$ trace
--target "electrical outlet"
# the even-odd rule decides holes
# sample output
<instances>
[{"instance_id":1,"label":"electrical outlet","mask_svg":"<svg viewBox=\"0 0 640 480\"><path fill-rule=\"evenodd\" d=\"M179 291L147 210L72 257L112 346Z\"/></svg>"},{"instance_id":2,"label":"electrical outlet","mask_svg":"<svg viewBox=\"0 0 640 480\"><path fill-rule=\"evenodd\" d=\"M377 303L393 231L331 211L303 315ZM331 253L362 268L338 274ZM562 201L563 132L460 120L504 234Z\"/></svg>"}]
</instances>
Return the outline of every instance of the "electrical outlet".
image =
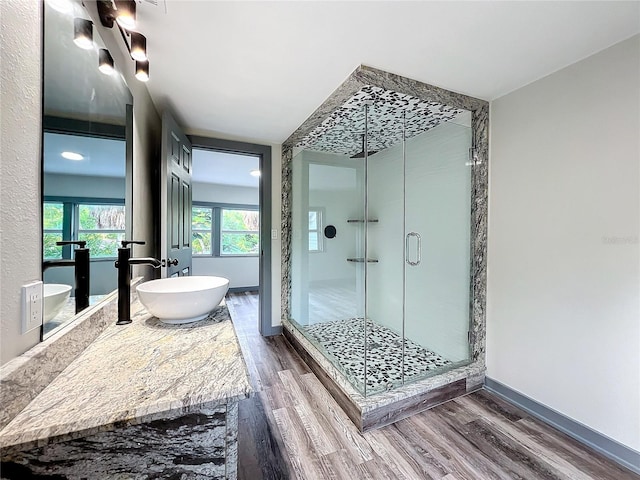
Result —
<instances>
[{"instance_id":1,"label":"electrical outlet","mask_svg":"<svg viewBox=\"0 0 640 480\"><path fill-rule=\"evenodd\" d=\"M271 232L271 239L275 239L274 240L278 238L278 230L276 229L272 229Z\"/></svg>"},{"instance_id":2,"label":"electrical outlet","mask_svg":"<svg viewBox=\"0 0 640 480\"><path fill-rule=\"evenodd\" d=\"M43 281L35 281L22 287L22 335L42 325L43 323Z\"/></svg>"}]
</instances>

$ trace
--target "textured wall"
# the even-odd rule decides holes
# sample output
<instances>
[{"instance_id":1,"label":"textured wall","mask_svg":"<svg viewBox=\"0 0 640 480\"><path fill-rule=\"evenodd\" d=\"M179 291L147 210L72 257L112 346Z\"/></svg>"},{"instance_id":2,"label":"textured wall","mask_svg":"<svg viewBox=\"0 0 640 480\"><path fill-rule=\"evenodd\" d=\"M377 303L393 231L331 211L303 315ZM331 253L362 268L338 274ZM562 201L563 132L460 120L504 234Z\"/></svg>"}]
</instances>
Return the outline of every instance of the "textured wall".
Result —
<instances>
[{"instance_id":1,"label":"textured wall","mask_svg":"<svg viewBox=\"0 0 640 480\"><path fill-rule=\"evenodd\" d=\"M40 193L41 90L41 29L42 5L38 0L0 1L0 16L2 23L0 34L0 73L1 77L0 140L0 250L2 254L2 267L0 271L0 315L1 322L0 355L2 364L36 344L41 332L37 329L25 335L20 333L21 303L21 285L41 278Z\"/></svg>"},{"instance_id":2,"label":"textured wall","mask_svg":"<svg viewBox=\"0 0 640 480\"><path fill-rule=\"evenodd\" d=\"M636 36L492 102L490 205L487 323L487 375L531 398L636 450L640 450L640 182L640 36Z\"/></svg>"}]
</instances>

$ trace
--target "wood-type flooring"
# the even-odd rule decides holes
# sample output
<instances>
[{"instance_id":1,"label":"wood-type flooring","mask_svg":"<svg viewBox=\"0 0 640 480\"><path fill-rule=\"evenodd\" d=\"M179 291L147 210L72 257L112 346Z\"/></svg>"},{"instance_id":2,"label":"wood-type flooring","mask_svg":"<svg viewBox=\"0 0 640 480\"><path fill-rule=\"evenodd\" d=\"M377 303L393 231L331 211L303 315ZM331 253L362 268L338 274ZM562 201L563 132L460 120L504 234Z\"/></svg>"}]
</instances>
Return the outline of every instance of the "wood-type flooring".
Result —
<instances>
[{"instance_id":1,"label":"wood-type flooring","mask_svg":"<svg viewBox=\"0 0 640 480\"><path fill-rule=\"evenodd\" d=\"M251 293L229 294L227 301L256 393L254 397L241 401L239 407L239 480L325 480L395 479L482 480L486 479L639 480L638 476L486 391L480 391L451 401L378 430L361 434L282 336L263 338L258 334L258 296Z\"/></svg>"}]
</instances>

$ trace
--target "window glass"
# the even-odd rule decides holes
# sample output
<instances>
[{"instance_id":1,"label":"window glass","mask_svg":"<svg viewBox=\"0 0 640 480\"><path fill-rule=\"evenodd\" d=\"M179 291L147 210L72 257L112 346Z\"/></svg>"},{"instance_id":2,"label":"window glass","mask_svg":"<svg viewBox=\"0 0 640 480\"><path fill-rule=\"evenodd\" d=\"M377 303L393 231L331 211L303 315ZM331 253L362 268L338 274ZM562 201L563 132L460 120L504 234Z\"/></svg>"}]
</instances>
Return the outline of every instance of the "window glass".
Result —
<instances>
[{"instance_id":1,"label":"window glass","mask_svg":"<svg viewBox=\"0 0 640 480\"><path fill-rule=\"evenodd\" d=\"M210 207L202 207L194 206L192 209L192 251L193 255L212 255L212 242L213 209Z\"/></svg>"},{"instance_id":2,"label":"window glass","mask_svg":"<svg viewBox=\"0 0 640 480\"><path fill-rule=\"evenodd\" d=\"M309 237L308 248L310 252L317 252L322 251L322 242L321 231L322 215L320 209L309 209Z\"/></svg>"},{"instance_id":3,"label":"window glass","mask_svg":"<svg viewBox=\"0 0 640 480\"><path fill-rule=\"evenodd\" d=\"M99 205L81 204L79 207L79 230L125 230L125 209L124 205Z\"/></svg>"},{"instance_id":4,"label":"window glass","mask_svg":"<svg viewBox=\"0 0 640 480\"><path fill-rule=\"evenodd\" d=\"M64 207L63 203L54 203L46 202L43 206L43 253L44 259L57 259L62 258L62 247L55 244L63 239L63 227Z\"/></svg>"},{"instance_id":5,"label":"window glass","mask_svg":"<svg viewBox=\"0 0 640 480\"><path fill-rule=\"evenodd\" d=\"M87 242L86 247L90 249L90 254L92 258L106 257L116 257L118 248L125 235L125 209L124 205L106 205L80 204L78 207L78 239L83 240Z\"/></svg>"},{"instance_id":6,"label":"window glass","mask_svg":"<svg viewBox=\"0 0 640 480\"><path fill-rule=\"evenodd\" d=\"M255 210L222 209L221 214L221 236L220 255L257 255L259 252L259 212Z\"/></svg>"}]
</instances>

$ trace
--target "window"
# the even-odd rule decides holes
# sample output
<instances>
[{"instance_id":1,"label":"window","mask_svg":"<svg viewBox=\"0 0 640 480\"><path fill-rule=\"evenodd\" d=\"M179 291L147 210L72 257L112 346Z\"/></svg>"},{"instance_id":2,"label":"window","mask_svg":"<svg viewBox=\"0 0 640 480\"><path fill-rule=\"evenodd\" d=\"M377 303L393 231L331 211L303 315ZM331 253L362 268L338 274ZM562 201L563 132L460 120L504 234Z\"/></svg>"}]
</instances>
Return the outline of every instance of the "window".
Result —
<instances>
[{"instance_id":1,"label":"window","mask_svg":"<svg viewBox=\"0 0 640 480\"><path fill-rule=\"evenodd\" d=\"M43 206L43 251L44 259L56 259L62 257L62 246L57 246L56 242L63 240L63 232L64 204L57 202L45 202Z\"/></svg>"},{"instance_id":2,"label":"window","mask_svg":"<svg viewBox=\"0 0 640 480\"><path fill-rule=\"evenodd\" d=\"M213 207L206 207L194 206L192 209L192 251L193 255L212 255L213 217Z\"/></svg>"},{"instance_id":3,"label":"window","mask_svg":"<svg viewBox=\"0 0 640 480\"><path fill-rule=\"evenodd\" d=\"M124 204L106 203L97 199L81 203L73 199L59 201L46 201L43 206L43 253L44 259L72 258L72 249L57 246L56 242L65 239L86 241L92 258L113 258L117 256L117 250L125 235L125 208Z\"/></svg>"},{"instance_id":4,"label":"window","mask_svg":"<svg viewBox=\"0 0 640 480\"><path fill-rule=\"evenodd\" d=\"M309 213L309 252L319 252L323 251L322 223L323 217L321 208L310 208Z\"/></svg>"},{"instance_id":5,"label":"window","mask_svg":"<svg viewBox=\"0 0 640 480\"><path fill-rule=\"evenodd\" d=\"M125 205L78 204L78 240L83 240L87 242L87 246L90 250L91 257L97 258L112 257L116 257L118 248L125 235Z\"/></svg>"},{"instance_id":6,"label":"window","mask_svg":"<svg viewBox=\"0 0 640 480\"><path fill-rule=\"evenodd\" d=\"M259 212L257 208L241 207L211 204L194 204L192 208L192 243L194 256L255 256L259 254L260 239L259 234Z\"/></svg>"},{"instance_id":7,"label":"window","mask_svg":"<svg viewBox=\"0 0 640 480\"><path fill-rule=\"evenodd\" d=\"M221 244L220 255L258 255L259 251L259 212L255 210L221 209Z\"/></svg>"}]
</instances>

